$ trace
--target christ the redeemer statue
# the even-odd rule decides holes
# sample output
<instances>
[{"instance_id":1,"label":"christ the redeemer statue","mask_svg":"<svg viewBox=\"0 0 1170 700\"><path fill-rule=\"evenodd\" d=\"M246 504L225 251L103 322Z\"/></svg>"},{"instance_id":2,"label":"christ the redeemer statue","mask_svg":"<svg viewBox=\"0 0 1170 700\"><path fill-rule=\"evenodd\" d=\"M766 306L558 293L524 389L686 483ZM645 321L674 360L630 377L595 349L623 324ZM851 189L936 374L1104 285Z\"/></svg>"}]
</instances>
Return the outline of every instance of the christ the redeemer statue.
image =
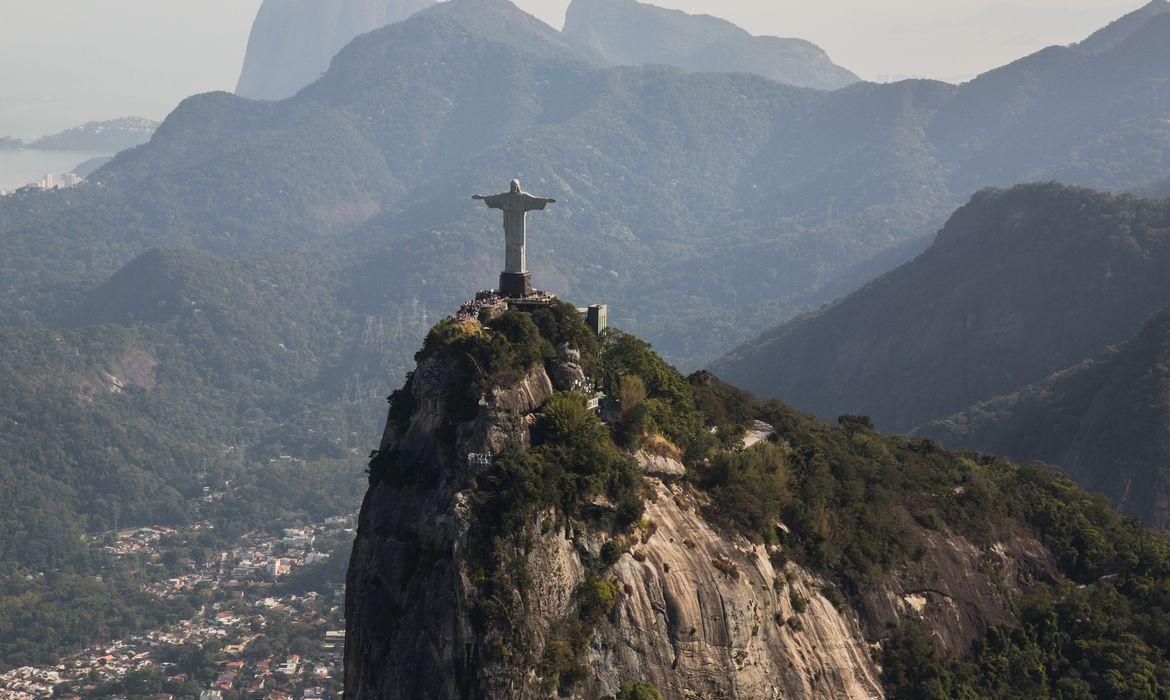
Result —
<instances>
[{"instance_id":1,"label":"christ the redeemer statue","mask_svg":"<svg viewBox=\"0 0 1170 700\"><path fill-rule=\"evenodd\" d=\"M473 199L482 200L490 208L503 210L506 251L505 260L505 270L501 273L499 294L506 297L523 297L532 292L530 276L526 268L525 244L526 240L526 215L528 211L543 210L548 203L555 203L555 199L534 196L522 190L518 179L512 179L509 192L493 195L473 195Z\"/></svg>"}]
</instances>

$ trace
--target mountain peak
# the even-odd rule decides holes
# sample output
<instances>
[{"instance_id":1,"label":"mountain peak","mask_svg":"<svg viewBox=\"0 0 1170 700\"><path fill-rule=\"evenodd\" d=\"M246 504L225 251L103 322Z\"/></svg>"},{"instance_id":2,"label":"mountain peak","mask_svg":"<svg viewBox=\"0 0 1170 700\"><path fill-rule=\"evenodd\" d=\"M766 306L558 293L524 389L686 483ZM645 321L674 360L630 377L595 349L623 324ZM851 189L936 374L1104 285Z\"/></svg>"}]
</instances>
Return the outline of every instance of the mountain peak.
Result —
<instances>
[{"instance_id":1,"label":"mountain peak","mask_svg":"<svg viewBox=\"0 0 1170 700\"><path fill-rule=\"evenodd\" d=\"M355 37L385 25L399 21L433 4L433 0L264 0L253 24L236 93L242 96L257 99L281 99L290 96L319 77L328 66L331 58Z\"/></svg>"},{"instance_id":2,"label":"mountain peak","mask_svg":"<svg viewBox=\"0 0 1170 700\"><path fill-rule=\"evenodd\" d=\"M1104 51L1123 42L1131 35L1152 19L1163 15L1170 14L1170 0L1152 0L1148 4L1121 17L1095 32L1084 40L1074 45L1078 49L1095 53Z\"/></svg>"},{"instance_id":3,"label":"mountain peak","mask_svg":"<svg viewBox=\"0 0 1170 700\"><path fill-rule=\"evenodd\" d=\"M741 72L754 73L785 84L829 90L842 87L860 80L856 75L832 62L822 49L805 40L753 35L727 20L709 15L694 15L632 0L572 0L566 14L565 35L603 57L613 65L659 63L695 72Z\"/></svg>"}]
</instances>

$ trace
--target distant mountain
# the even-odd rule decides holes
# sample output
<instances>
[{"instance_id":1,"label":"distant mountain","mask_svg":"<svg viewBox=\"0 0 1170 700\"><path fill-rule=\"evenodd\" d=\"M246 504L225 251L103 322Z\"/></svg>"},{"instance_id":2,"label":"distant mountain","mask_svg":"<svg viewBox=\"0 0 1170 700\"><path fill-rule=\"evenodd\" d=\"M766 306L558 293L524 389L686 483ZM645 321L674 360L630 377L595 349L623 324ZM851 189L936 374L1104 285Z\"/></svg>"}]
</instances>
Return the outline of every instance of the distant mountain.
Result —
<instances>
[{"instance_id":1,"label":"distant mountain","mask_svg":"<svg viewBox=\"0 0 1170 700\"><path fill-rule=\"evenodd\" d=\"M868 415L886 429L903 431L1047 377L1130 337L1146 318L1170 301L1170 235L1170 201L1143 200L1054 185L1027 185L1006 191L984 190L954 214L925 253L826 308L776 327L716 362L712 370L732 382L827 417L848 413Z\"/></svg>"},{"instance_id":2,"label":"distant mountain","mask_svg":"<svg viewBox=\"0 0 1170 700\"><path fill-rule=\"evenodd\" d=\"M1150 19L1159 15L1170 13L1170 0L1151 0L1148 4L1116 20L1105 27L1097 31L1081 42L1073 46L1079 49L1094 52L1104 51L1121 43Z\"/></svg>"},{"instance_id":3,"label":"distant mountain","mask_svg":"<svg viewBox=\"0 0 1170 700\"><path fill-rule=\"evenodd\" d=\"M822 49L805 40L752 35L728 21L708 15L693 15L632 0L572 0L567 10L564 31L566 35L615 65L665 64L696 72L750 72L785 84L828 90L840 88L859 81L855 74L833 63Z\"/></svg>"},{"instance_id":4,"label":"distant mountain","mask_svg":"<svg viewBox=\"0 0 1170 700\"><path fill-rule=\"evenodd\" d=\"M1121 512L1139 517L1158 529L1170 526L1170 320L1170 310L1163 310L1148 321L1135 338L1092 359L1054 374L1044 380L978 404L969 409L925 426L918 433L937 438L952 447L964 447L1006 455L1018 460L1040 460L1060 466L1087 490L1105 493Z\"/></svg>"},{"instance_id":5,"label":"distant mountain","mask_svg":"<svg viewBox=\"0 0 1170 700\"><path fill-rule=\"evenodd\" d=\"M124 117L105 121L93 121L52 135L44 136L28 144L29 148L43 150L101 151L113 153L148 142L159 123L139 117Z\"/></svg>"},{"instance_id":6,"label":"distant mountain","mask_svg":"<svg viewBox=\"0 0 1170 700\"><path fill-rule=\"evenodd\" d=\"M264 0L253 24L236 93L244 97L273 100L286 98L317 79L328 67L333 56L356 36L404 19L417 11L433 4L435 0Z\"/></svg>"},{"instance_id":7,"label":"distant mountain","mask_svg":"<svg viewBox=\"0 0 1170 700\"><path fill-rule=\"evenodd\" d=\"M748 74L688 74L664 66L601 68L562 34L502 0L454 0L359 37L338 54L325 77L285 102L257 102L218 92L188 99L159 127L150 144L125 152L70 193L8 197L0 205L0 324L52 322L128 260L155 245L190 246L222 254L308 247L350 258L349 292L364 312L379 314L414 302L428 308L451 308L469 284L491 286L500 267L498 221L466 198L470 192L502 188L511 175L559 202L533 221L531 259L537 283L573 299L609 301L615 322L652 339L670 359L694 366L808 305L855 286L899 261L969 193L984 185L1047 177L1115 191L1143 185L1165 174L1168 126L1148 92L1153 76L1170 76L1170 24L1154 19L1115 49L1092 55L1067 49L1045 52L961 86L925 81L855 85L829 93L787 86Z\"/></svg>"}]
</instances>

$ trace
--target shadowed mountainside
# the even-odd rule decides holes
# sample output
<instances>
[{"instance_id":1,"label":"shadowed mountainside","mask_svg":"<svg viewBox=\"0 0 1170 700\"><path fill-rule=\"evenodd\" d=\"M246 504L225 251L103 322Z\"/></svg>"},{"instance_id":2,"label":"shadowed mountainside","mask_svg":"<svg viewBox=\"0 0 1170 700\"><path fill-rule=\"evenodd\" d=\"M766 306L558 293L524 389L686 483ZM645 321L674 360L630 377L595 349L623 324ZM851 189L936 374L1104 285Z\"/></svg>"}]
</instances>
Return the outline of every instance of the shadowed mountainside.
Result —
<instances>
[{"instance_id":1,"label":"shadowed mountainside","mask_svg":"<svg viewBox=\"0 0 1170 700\"><path fill-rule=\"evenodd\" d=\"M1044 380L978 404L969 409L927 425L916 432L938 438L949 445L1002 454L1018 460L1039 460L1060 466L1087 490L1105 493L1120 511L1141 518L1153 527L1166 528L1170 523L1170 485L1166 478L1170 456L1170 311L1163 310L1145 323L1135 338L1090 360L1054 374Z\"/></svg>"},{"instance_id":2,"label":"shadowed mountainside","mask_svg":"<svg viewBox=\"0 0 1170 700\"><path fill-rule=\"evenodd\" d=\"M823 416L857 413L871 416L882 428L903 431L1046 377L1130 337L1147 317L1170 301L1170 289L1163 283L1170 266L1170 202L1111 195L1057 185L1031 185L979 192L952 216L930 247L918 257L820 311L795 319L764 334L714 363L713 369L734 383L769 396L783 396L795 405Z\"/></svg>"}]
</instances>

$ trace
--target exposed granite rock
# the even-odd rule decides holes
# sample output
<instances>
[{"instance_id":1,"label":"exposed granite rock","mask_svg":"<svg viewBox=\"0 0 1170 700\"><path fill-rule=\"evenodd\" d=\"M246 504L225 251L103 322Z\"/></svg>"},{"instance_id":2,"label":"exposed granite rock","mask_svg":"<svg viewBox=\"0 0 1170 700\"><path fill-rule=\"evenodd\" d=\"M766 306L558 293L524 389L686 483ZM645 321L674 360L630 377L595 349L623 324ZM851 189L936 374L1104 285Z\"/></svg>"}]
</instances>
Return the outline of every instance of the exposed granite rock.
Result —
<instances>
[{"instance_id":1,"label":"exposed granite rock","mask_svg":"<svg viewBox=\"0 0 1170 700\"><path fill-rule=\"evenodd\" d=\"M561 343L557 348L558 357L560 361L554 369L553 376L554 384L558 390L576 389L585 386L587 380L584 370L580 364L581 360L580 352L566 343Z\"/></svg>"},{"instance_id":2,"label":"exposed granite rock","mask_svg":"<svg viewBox=\"0 0 1170 700\"><path fill-rule=\"evenodd\" d=\"M1013 537L984 548L955 533L919 529L923 544L916 561L893 573L884 586L861 590L859 606L869 638L878 639L906 619L917 619L925 624L938 644L949 651L962 654L969 650L972 642L985 635L989 626L1012 620L1012 608L1004 591L1018 592L1037 580L1055 580L1060 576L1051 555L1036 539Z\"/></svg>"},{"instance_id":3,"label":"exposed granite rock","mask_svg":"<svg viewBox=\"0 0 1170 700\"><path fill-rule=\"evenodd\" d=\"M527 445L527 416L540 407L552 393L551 382L542 367L535 368L514 386L493 391L483 402L476 419L456 426L454 446L444 444L443 427L449 411L447 404L449 368L431 358L419 364L410 383L415 409L405 427L388 422L379 450L397 450L403 463L415 465L417 476L404 484L380 482L371 486L363 501L346 583L346 695L353 698L396 698L415 697L458 698L481 695L477 666L480 653L469 615L474 591L464 556L469 515L466 490L475 474L466 459L468 453L497 452L508 438Z\"/></svg>"},{"instance_id":4,"label":"exposed granite rock","mask_svg":"<svg viewBox=\"0 0 1170 700\"><path fill-rule=\"evenodd\" d=\"M876 664L851 611L837 611L821 592L823 581L792 563L777 572L763 547L727 534L707 523L686 487L653 480L644 518L653 531L619 560L612 570L623 592L611 625L598 631L586 659L593 676L581 697L595 697L611 692L624 680L641 677L653 683L667 697L781 698L870 698L882 696ZM793 610L793 598L808 601L803 613Z\"/></svg>"},{"instance_id":5,"label":"exposed granite rock","mask_svg":"<svg viewBox=\"0 0 1170 700\"><path fill-rule=\"evenodd\" d=\"M639 450L633 455L643 472L650 476L665 478L677 478L685 475L685 465L676 459L655 454L643 450Z\"/></svg>"},{"instance_id":6,"label":"exposed granite rock","mask_svg":"<svg viewBox=\"0 0 1170 700\"><path fill-rule=\"evenodd\" d=\"M592 677L575 690L581 698L613 693L624 680L649 679L669 697L879 697L878 673L857 619L850 611L838 612L822 594L817 576L792 565L776 573L763 547L725 534L706 522L689 488L650 478L644 531L609 573L621 591L614 615L593 633L585 661ZM474 475L464 456L469 452L497 452L506 443L527 444L530 417L552 393L552 383L543 368L536 368L514 385L483 398L477 417L456 427L454 449L443 444L449 371L435 360L421 362L410 383L415 410L405 426L388 425L381 447L416 465L419 479L407 484L381 482L371 487L363 503L347 583L346 692L350 698L429 697L537 697L540 680L527 668L512 669L486 662L469 615L477 592L467 566L468 488ZM586 575L581 550L597 552L605 536L580 525L549 527L552 513L531 524L534 544L525 557L533 583L524 600L524 632L538 640L546 639L551 627L575 613L574 594ZM649 471L677 477L683 469L678 461L641 453ZM793 594L809 601L803 614L793 611ZM561 352L568 365L576 358Z\"/></svg>"}]
</instances>

